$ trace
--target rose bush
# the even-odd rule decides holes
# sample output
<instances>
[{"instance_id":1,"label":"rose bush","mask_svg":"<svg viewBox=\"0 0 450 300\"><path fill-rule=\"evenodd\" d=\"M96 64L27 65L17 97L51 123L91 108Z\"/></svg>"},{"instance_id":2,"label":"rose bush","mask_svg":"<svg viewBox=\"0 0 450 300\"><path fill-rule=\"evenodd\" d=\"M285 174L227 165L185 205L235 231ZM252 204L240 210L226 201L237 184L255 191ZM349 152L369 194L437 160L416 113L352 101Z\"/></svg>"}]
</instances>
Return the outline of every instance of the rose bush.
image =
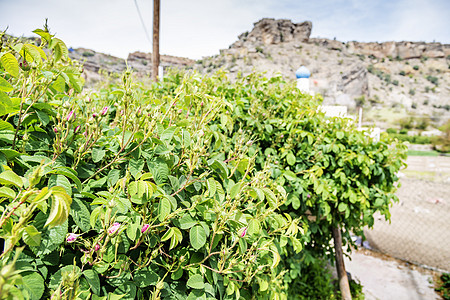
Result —
<instances>
[{"instance_id":1,"label":"rose bush","mask_svg":"<svg viewBox=\"0 0 450 300\"><path fill-rule=\"evenodd\" d=\"M65 44L44 29L35 31L41 38L41 44L37 45L12 39L2 44L0 78L1 102L0 145L1 173L0 236L4 242L1 258L2 270L0 288L2 297L69 299L168 299L249 298L256 295L261 298L283 298L284 292L277 266L280 260L278 240L280 236L296 240L300 228L290 217L279 212L279 208L287 198L285 190L267 177L268 167L254 171L254 159L249 153L251 144L244 133L232 139L240 148L239 153L230 152L229 145L217 142L227 138L209 125L223 108L229 105L223 98L198 92L194 82L203 80L198 76L185 77L182 81L148 89L132 84L129 73L124 74L121 86L109 86L94 92L82 94L82 82L79 65L68 58ZM20 69L20 62L31 68Z\"/></svg>"}]
</instances>

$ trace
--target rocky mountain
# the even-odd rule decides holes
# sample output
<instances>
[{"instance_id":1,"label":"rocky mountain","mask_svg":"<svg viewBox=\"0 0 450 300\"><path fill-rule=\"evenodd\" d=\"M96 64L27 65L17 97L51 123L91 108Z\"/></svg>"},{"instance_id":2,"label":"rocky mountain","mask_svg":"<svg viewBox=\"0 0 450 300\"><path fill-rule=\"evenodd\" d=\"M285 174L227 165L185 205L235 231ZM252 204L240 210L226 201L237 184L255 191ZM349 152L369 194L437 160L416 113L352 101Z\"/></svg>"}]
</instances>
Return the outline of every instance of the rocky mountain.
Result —
<instances>
[{"instance_id":1,"label":"rocky mountain","mask_svg":"<svg viewBox=\"0 0 450 300\"><path fill-rule=\"evenodd\" d=\"M256 70L266 72L268 76L280 73L286 78L295 80L295 70L304 64L311 72L311 87L312 91L323 95L325 104L336 104L348 106L350 110L362 105L367 113L365 119L368 123L380 125L384 127L389 126L403 118L415 118L417 122L428 118L438 126L450 118L450 45L437 43L411 42L387 42L379 43L343 42L327 39L310 37L312 26L311 22L296 23L283 19L279 20L266 18L255 23L251 31L239 35L238 40L227 49L221 50L219 55L203 58L193 67L204 73L210 73L221 68L227 70L232 78L240 72L246 74Z\"/></svg>"},{"instance_id":2,"label":"rocky mountain","mask_svg":"<svg viewBox=\"0 0 450 300\"><path fill-rule=\"evenodd\" d=\"M416 123L423 122L438 126L450 119L450 44L415 42L378 42L365 43L353 41L345 43L340 41L321 38L311 38L312 22L294 23L290 20L265 18L255 23L253 29L238 36L237 40L227 49L220 50L220 54L196 61L186 58L162 55L161 64L164 68L171 67L186 69L194 68L205 74L212 73L219 69L226 69L232 79L239 73L246 74L255 71L266 72L267 76L279 74L290 80L295 80L295 72L302 64L311 71L310 85L313 92L324 96L324 104L346 105L352 113L358 105L364 108L364 120L368 126L374 124L384 128L397 126L400 120ZM139 52L129 54L127 61L87 49L70 49L70 57L84 62L84 75L89 83L101 80L101 72L119 73L125 70L128 65L137 76L149 77L151 73L151 54Z\"/></svg>"}]
</instances>

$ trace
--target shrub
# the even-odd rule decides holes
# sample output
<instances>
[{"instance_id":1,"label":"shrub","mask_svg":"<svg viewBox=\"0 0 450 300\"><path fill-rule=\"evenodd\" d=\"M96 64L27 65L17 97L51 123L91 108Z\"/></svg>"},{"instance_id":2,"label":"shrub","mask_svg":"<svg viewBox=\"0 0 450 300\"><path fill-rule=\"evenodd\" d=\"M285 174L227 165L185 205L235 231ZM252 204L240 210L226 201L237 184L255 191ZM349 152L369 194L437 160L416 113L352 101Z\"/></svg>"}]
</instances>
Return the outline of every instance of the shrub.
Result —
<instances>
[{"instance_id":1,"label":"shrub","mask_svg":"<svg viewBox=\"0 0 450 300\"><path fill-rule=\"evenodd\" d=\"M419 71L419 66L418 65L414 65L413 68L413 69L417 71L418 69Z\"/></svg>"},{"instance_id":2,"label":"shrub","mask_svg":"<svg viewBox=\"0 0 450 300\"><path fill-rule=\"evenodd\" d=\"M410 95L414 96L415 94L415 89L410 89L409 92Z\"/></svg>"},{"instance_id":3,"label":"shrub","mask_svg":"<svg viewBox=\"0 0 450 300\"><path fill-rule=\"evenodd\" d=\"M390 128L386 129L386 132L389 134L396 134L397 132L398 131L394 128Z\"/></svg>"},{"instance_id":4,"label":"shrub","mask_svg":"<svg viewBox=\"0 0 450 300\"><path fill-rule=\"evenodd\" d=\"M87 57L91 57L95 55L96 54L90 51L86 51L82 53L82 56Z\"/></svg>"},{"instance_id":5,"label":"shrub","mask_svg":"<svg viewBox=\"0 0 450 300\"><path fill-rule=\"evenodd\" d=\"M434 76L428 75L426 78L426 79L435 85L438 85L438 78Z\"/></svg>"},{"instance_id":6,"label":"shrub","mask_svg":"<svg viewBox=\"0 0 450 300\"><path fill-rule=\"evenodd\" d=\"M2 297L57 298L124 297L128 299L222 297L245 297L272 298L283 295L283 286L275 284L280 258L278 240L290 239L301 250L302 222L279 212L279 208L287 198L285 190L267 176L268 166L254 170L252 143L244 133L235 135L223 143L224 136L208 125L227 104L222 98L209 96L201 87L212 88L215 84L196 75L183 77L176 73L164 86L153 85L150 90L133 85L128 71L122 78L123 86L110 86L86 96L81 95L82 83L78 66L68 59L64 43L43 30L36 30L51 47L43 52L44 45L21 44L19 49L30 52L24 57L32 69L19 70L15 41L2 47L1 89L2 101L9 101L13 105L1 107L0 176L1 202L0 236L5 242L5 248L0 258L3 279L1 283ZM268 282L272 282L269 289L262 289Z\"/></svg>"}]
</instances>

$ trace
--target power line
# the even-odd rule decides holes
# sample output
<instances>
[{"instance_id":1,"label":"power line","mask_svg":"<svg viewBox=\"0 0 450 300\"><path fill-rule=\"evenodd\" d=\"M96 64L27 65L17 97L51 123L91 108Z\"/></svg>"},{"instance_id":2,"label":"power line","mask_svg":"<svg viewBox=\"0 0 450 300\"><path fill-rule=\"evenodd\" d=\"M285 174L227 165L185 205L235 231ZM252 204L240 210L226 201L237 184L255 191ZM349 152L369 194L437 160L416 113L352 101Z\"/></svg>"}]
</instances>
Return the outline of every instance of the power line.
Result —
<instances>
[{"instance_id":1,"label":"power line","mask_svg":"<svg viewBox=\"0 0 450 300\"><path fill-rule=\"evenodd\" d=\"M142 25L145 32L147 38L150 43L151 45L152 43L152 42L149 35L147 30L143 19L138 5L137 0L134 0L135 5L140 19Z\"/></svg>"}]
</instances>

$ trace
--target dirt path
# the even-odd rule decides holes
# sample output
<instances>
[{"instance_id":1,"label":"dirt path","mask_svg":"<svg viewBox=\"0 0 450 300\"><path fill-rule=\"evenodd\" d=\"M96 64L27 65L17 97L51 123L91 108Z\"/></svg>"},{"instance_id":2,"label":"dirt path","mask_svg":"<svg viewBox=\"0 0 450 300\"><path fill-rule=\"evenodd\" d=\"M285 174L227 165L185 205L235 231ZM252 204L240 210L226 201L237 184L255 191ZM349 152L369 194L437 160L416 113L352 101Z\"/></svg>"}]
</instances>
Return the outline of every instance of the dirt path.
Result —
<instances>
[{"instance_id":1,"label":"dirt path","mask_svg":"<svg viewBox=\"0 0 450 300\"><path fill-rule=\"evenodd\" d=\"M363 286L363 291L366 300L427 300L440 299L438 295L434 292L433 281L433 272L420 269L388 257L365 250L361 250L353 252L350 259L345 259L346 270L351 273L352 278L360 282Z\"/></svg>"}]
</instances>

